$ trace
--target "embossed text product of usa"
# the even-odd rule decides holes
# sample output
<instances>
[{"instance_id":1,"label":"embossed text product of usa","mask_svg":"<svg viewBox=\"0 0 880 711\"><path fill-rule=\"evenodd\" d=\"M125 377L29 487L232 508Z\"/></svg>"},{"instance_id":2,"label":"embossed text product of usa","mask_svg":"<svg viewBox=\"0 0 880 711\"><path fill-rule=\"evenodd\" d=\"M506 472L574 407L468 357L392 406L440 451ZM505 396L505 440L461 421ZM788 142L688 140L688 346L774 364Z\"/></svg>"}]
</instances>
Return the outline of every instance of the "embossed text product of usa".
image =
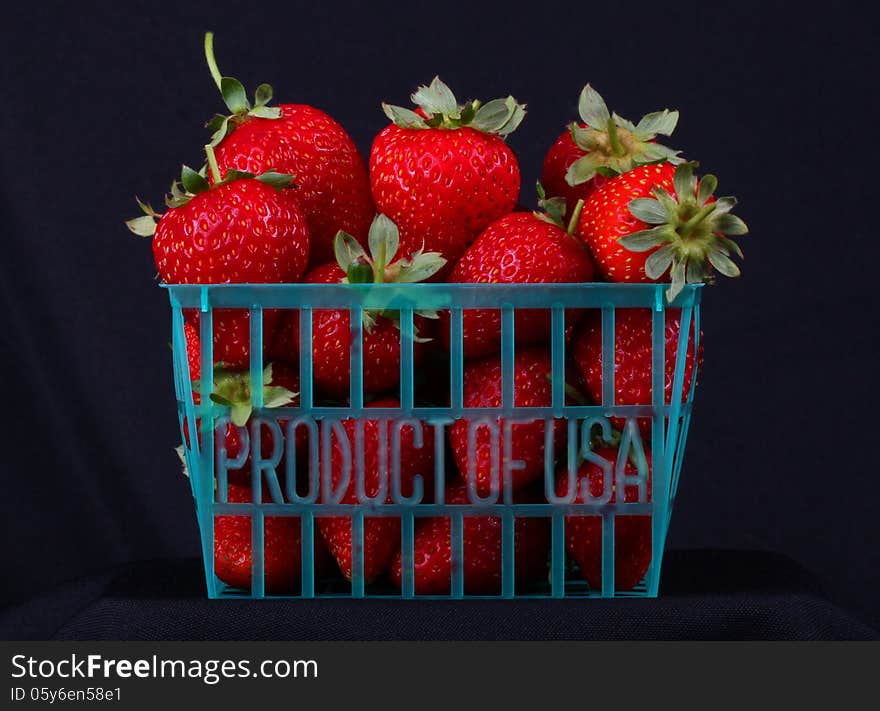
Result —
<instances>
[{"instance_id":1,"label":"embossed text product of usa","mask_svg":"<svg viewBox=\"0 0 880 711\"><path fill-rule=\"evenodd\" d=\"M209 598L274 597L499 598L565 598L652 597L658 594L663 549L679 479L697 377L685 377L689 338L695 355L699 348L701 286L688 285L672 305L665 302L665 284L426 284L166 285L172 306L174 379L187 465L198 518ZM216 309L242 309L250 311L250 382L261 382L263 370L263 314L267 309L297 310L300 390L296 407L265 408L261 388L250 388L253 412L241 436L250 445L252 471L250 503L228 501L229 465L223 434L231 424L229 409L212 401L212 323ZM355 503L332 503L320 493L330 486L331 438L345 435L342 420L367 417L387 424L386 435L393 438L407 422L421 421L434 432L434 471L419 472L407 496L392 481L401 469L392 450L390 462L380 462L390 492L387 500L360 499ZM497 408L466 408L463 396L462 314L477 309L496 309L500 315L501 403ZM383 310L400 314L400 370L399 408L367 408L362 386L363 311ZM573 471L590 451L591 433L613 424L621 431L619 449L626 449L639 473L624 473L620 462L607 464L618 488L638 487L637 501L587 497L585 504L575 501L576 490L561 494L553 484L560 471ZM544 407L514 407L514 358L521 347L514 333L518 311L537 308L549 313L552 400ZM616 405L614 381L615 315L621 309L641 309L651 314L650 402ZM350 401L322 401L313 390L312 323L316 310L341 309L350 312ZM458 475L445 441L451 424L462 418L498 437L498 461L493 463L493 487L487 496L471 487L467 503L443 502L443 483ZM602 324L602 402L589 403L568 398L566 322L593 309ZM499 426L499 422L545 422L544 483L539 499L522 504L506 484L519 463L509 458L511 427ZM500 582L493 594L470 594L465 583L466 523L470 517L489 517L500 521ZM423 518L448 518L450 583L447 594L419 595L415 578L414 539ZM280 594L266 589L264 550L268 520L291 516L300 522L299 580ZM249 587L232 587L215 576L214 537L217 517L235 515L248 523L252 561ZM385 575L367 583L364 574L365 521L388 516L400 523L400 586L393 586ZM649 517L649 563L642 581L629 589L615 584L615 525L632 516ZM522 518L544 518L549 531L545 575L523 582L516 577L515 523ZM413 363L414 311L448 311L450 354L430 369ZM351 580L316 565L316 543L322 518L345 517L351 524ZM599 581L591 587L570 553L566 529L575 515L596 521ZM184 332L184 312L199 310L201 376L195 401ZM363 447L349 442L343 466L363 494ZM669 309L680 310L680 329L672 354L665 345L665 319ZM421 398L421 388L448 378L448 401ZM268 452L259 443L268 432L297 434L273 438L285 449ZM561 447L552 445L553 421L562 421L567 436ZM650 450L649 462L637 453ZM674 354L674 367L665 359Z\"/></svg>"}]
</instances>

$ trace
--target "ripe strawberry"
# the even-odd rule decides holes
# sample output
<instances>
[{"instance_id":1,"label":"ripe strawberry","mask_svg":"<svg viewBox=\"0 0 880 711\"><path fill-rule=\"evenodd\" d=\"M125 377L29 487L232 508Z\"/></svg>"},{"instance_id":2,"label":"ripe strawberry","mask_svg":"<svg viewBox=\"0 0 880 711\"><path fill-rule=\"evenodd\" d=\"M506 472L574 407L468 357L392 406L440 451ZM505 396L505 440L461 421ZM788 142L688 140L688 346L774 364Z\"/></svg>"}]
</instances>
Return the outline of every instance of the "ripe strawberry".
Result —
<instances>
[{"instance_id":1,"label":"ripe strawberry","mask_svg":"<svg viewBox=\"0 0 880 711\"><path fill-rule=\"evenodd\" d=\"M741 271L730 258L731 252L742 257L742 252L734 241L725 236L746 234L748 230L744 222L730 212L737 202L734 197L713 198L712 194L717 186L717 179L709 174L698 183L691 164L674 166L669 162L638 167L611 180L586 201L575 232L589 248L601 275L608 280L618 282L649 282L669 278L672 283L666 295L673 301L685 284L708 281L713 267L725 276L736 277Z\"/></svg>"},{"instance_id":2,"label":"ripe strawberry","mask_svg":"<svg viewBox=\"0 0 880 711\"><path fill-rule=\"evenodd\" d=\"M301 578L301 523L299 517L285 516L266 516L264 523L264 580L265 592L269 594L288 594L297 592ZM250 516L217 515L214 522L214 539L215 573L220 580L233 587L250 590L252 582L252 522ZM326 575L332 567L332 561L320 536L315 536L314 564L316 577ZM230 483L227 490L228 503L249 503L253 501L250 483ZM264 481L261 500L266 504L272 501Z\"/></svg>"},{"instance_id":3,"label":"ripe strawberry","mask_svg":"<svg viewBox=\"0 0 880 711\"><path fill-rule=\"evenodd\" d=\"M418 252L409 259L394 260L398 244L398 230L385 215L378 215L371 226L369 239L370 255L349 235L340 232L336 246L337 262L322 265L311 271L303 280L308 283L352 283L415 282L431 276L446 263L439 254ZM314 311L312 327L313 380L317 390L330 397L345 398L349 395L351 334L349 313L345 310L322 309ZM400 335L397 311L376 313L367 311L364 315L363 344L363 390L369 393L381 393L398 387L400 378ZM289 320L280 330L281 342L276 341L272 352L294 360L299 350L298 312L292 311L285 316ZM434 318L435 314L421 311L414 318L414 327L418 340L413 343L413 356L416 364L420 363L433 325L426 317Z\"/></svg>"},{"instance_id":4,"label":"ripe strawberry","mask_svg":"<svg viewBox=\"0 0 880 711\"><path fill-rule=\"evenodd\" d=\"M309 239L307 226L290 185L290 176L267 174L258 177L236 173L210 187L206 178L184 165L181 180L185 193L176 181L166 202L170 209L162 216L148 205L138 201L146 215L127 222L129 228L137 234L151 237L154 257L161 279L167 283L200 284L236 283L271 283L297 281L304 272L308 258ZM230 368L248 367L249 363L249 311L235 309L214 310L214 361ZM269 309L264 314L264 342L271 342L277 323L277 314ZM199 311L187 310L185 317L198 328Z\"/></svg>"},{"instance_id":5,"label":"ripe strawberry","mask_svg":"<svg viewBox=\"0 0 880 711\"><path fill-rule=\"evenodd\" d=\"M561 200L542 201L549 208L547 213L519 212L511 213L490 224L467 250L453 268L447 281L457 283L567 283L592 281L594 268L588 252L579 241L566 231L561 222L565 208ZM465 357L478 357L499 353L501 338L501 313L497 310L467 310L463 312L463 352ZM519 309L515 315L515 336L517 344L531 344L550 341L550 312L545 310ZM440 332L445 348L449 348L448 312L443 312Z\"/></svg>"},{"instance_id":6,"label":"ripe strawberry","mask_svg":"<svg viewBox=\"0 0 880 711\"><path fill-rule=\"evenodd\" d=\"M609 177L624 173L639 165L665 160L671 163L679 163L678 152L656 143L657 134L668 136L675 130L679 115L677 111L664 110L646 115L636 125L614 113L610 114L604 100L588 83L581 92L578 106L582 123L572 123L548 151L543 164L542 181L549 196L564 197L571 212L579 199L586 200L594 191L605 184Z\"/></svg>"},{"instance_id":7,"label":"ripe strawberry","mask_svg":"<svg viewBox=\"0 0 880 711\"><path fill-rule=\"evenodd\" d=\"M646 309L617 309L615 313L615 356L614 379L616 405L650 405L652 401L652 313ZM593 402L602 403L602 338L601 315L598 311L590 311L584 317L574 336L571 350L575 368ZM665 403L670 404L681 320L681 310L668 308L665 319L665 341L664 372ZM691 324L685 361L682 401L686 399L695 375L694 340L694 323ZM652 420L638 417L639 428L645 438L650 437ZM703 345L701 336L696 366L697 373L703 362ZM612 418L612 424L619 429L626 423L619 418Z\"/></svg>"},{"instance_id":8,"label":"ripe strawberry","mask_svg":"<svg viewBox=\"0 0 880 711\"><path fill-rule=\"evenodd\" d=\"M421 87L411 96L419 111L383 104L384 111L393 123L382 130L374 140L370 157L370 177L373 197L378 210L391 218L400 228L402 253L407 256L421 249L439 252L451 262L457 259L478 233L494 220L510 212L515 205L520 185L520 173L516 158L503 140L522 122L526 110L511 97L494 100L482 105L477 100L459 106L453 92L436 77L429 87Z\"/></svg>"},{"instance_id":9,"label":"ripe strawberry","mask_svg":"<svg viewBox=\"0 0 880 711\"><path fill-rule=\"evenodd\" d=\"M475 595L491 595L501 593L502 563L502 520L496 516L466 516L463 525L463 567L464 593ZM418 519L414 531L414 586L416 594L442 595L451 593L451 525L448 517ZM550 539L548 520L531 517L518 517L514 524L515 583L540 580L546 573ZM449 504L471 504L466 483L457 483L446 486L445 502ZM402 586L402 557L399 549L390 565L390 578L397 587ZM518 496L517 503L526 503L537 501L536 497Z\"/></svg>"},{"instance_id":10,"label":"ripe strawberry","mask_svg":"<svg viewBox=\"0 0 880 711\"><path fill-rule=\"evenodd\" d=\"M325 113L308 105L284 104L277 107L266 106L272 97L272 88L267 84L260 85L255 94L255 106L250 106L243 86L235 79L220 76L213 54L213 35L207 32L205 46L208 64L230 112L230 116L217 115L208 125L215 131L212 140L222 176L229 169L257 173L276 171L294 175L298 186L297 197L308 222L311 243L310 264L316 265L333 259L333 240L338 230L344 230L363 242L375 211L373 206L366 166L354 142L341 125Z\"/></svg>"},{"instance_id":11,"label":"ripe strawberry","mask_svg":"<svg viewBox=\"0 0 880 711\"><path fill-rule=\"evenodd\" d=\"M615 519L615 590L630 590L644 578L650 564L652 555L651 542L652 528L650 515L617 515ZM600 516L567 516L565 520L565 546L580 569L581 574L593 589L602 590L602 520ZM582 487L585 483L594 502L603 498L605 471L599 463L587 460L579 466L576 481L575 503L591 503L583 494ZM592 454L609 463L615 475L610 487L610 503L617 503L617 475L622 465L624 476L636 476L640 473L630 457L618 464L619 449L606 446L593 450ZM651 502L651 452L645 451L647 481L642 502ZM569 492L567 471L563 468L557 473L556 494L562 496ZM630 503L639 502L639 485L627 483L624 487L624 501Z\"/></svg>"},{"instance_id":12,"label":"ripe strawberry","mask_svg":"<svg viewBox=\"0 0 880 711\"><path fill-rule=\"evenodd\" d=\"M503 492L504 471L514 460L523 463L520 468L510 467L511 489L515 492L544 473L544 446L545 426L543 421L506 425L504 417L497 420L497 447L492 444L494 438L487 425L472 425L469 419L463 418L456 421L449 429L449 439L455 463L465 479L473 476L479 494L486 498L493 490L492 472L494 463L498 476L495 491ZM552 393L550 353L541 347L517 351L514 361L514 398L516 407L539 407L551 405ZM502 406L501 358L491 357L467 363L464 370L463 402L464 408L497 407ZM557 419L554 423L554 439L557 452L565 434L564 422ZM474 467L469 461L468 432L470 426L474 427ZM511 445L509 459L504 456L504 433L509 428Z\"/></svg>"},{"instance_id":13,"label":"ripe strawberry","mask_svg":"<svg viewBox=\"0 0 880 711\"><path fill-rule=\"evenodd\" d=\"M400 483L402 496L408 497L413 494L413 479L418 473L427 481L433 473L433 430L423 425L419 447L412 425L401 428L399 450L392 449L393 425L389 426L389 420L362 419L364 490L367 496L378 497L383 485L388 493L383 502L393 504L392 457L398 456L400 463ZM368 584L384 571L400 542L400 519L395 517L367 517L364 522L364 579ZM345 457L344 444L334 435L331 458L332 478L332 491L336 492L342 485L346 487L339 503L358 504L355 463L358 459L356 433L359 420L349 419L342 422L350 446L351 456ZM323 517L318 519L318 527L344 576L351 581L352 574L351 517ZM394 398L382 398L371 403L369 407L400 408L400 402ZM384 462L380 461L381 435L385 438ZM326 502L331 494L327 491L322 491L321 501ZM346 460L352 465L349 471L342 469Z\"/></svg>"}]
</instances>

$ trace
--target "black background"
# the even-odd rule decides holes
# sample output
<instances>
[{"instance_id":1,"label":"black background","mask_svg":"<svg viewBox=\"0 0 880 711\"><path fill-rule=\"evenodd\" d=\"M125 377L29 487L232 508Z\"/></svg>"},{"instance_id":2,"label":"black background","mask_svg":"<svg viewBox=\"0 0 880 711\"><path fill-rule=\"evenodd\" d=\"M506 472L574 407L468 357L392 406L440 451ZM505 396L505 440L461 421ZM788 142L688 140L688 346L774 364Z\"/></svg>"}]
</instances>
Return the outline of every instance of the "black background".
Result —
<instances>
[{"instance_id":1,"label":"black background","mask_svg":"<svg viewBox=\"0 0 880 711\"><path fill-rule=\"evenodd\" d=\"M278 101L308 103L327 110L349 130L364 153L385 122L379 100L406 103L409 92L438 73L464 98L512 94L528 103L529 115L510 143L519 154L527 203L546 149L575 114L578 91L589 80L620 114L632 118L667 105L683 111L673 144L719 176L721 194L736 194L752 233L741 240L746 253L743 279L708 290L704 304L705 360L670 542L675 547L759 548L785 552L819 575L834 598L876 622L880 619L880 508L877 503L875 354L870 346L876 325L874 205L876 52L869 19L838 5L818 13L791 3L583 3L530 5L471 3L229 3L226 7L189 0L185 3L33 3L8 11L0 28L2 86L0 176L0 338L2 453L0 604L119 561L198 554L193 503L172 449L178 442L169 351L170 308L155 281L149 244L128 234L121 221L135 215L134 194L159 202L181 162L199 164L205 120L222 106L202 58L202 32L213 28L220 67L252 89L260 80L273 83Z\"/></svg>"}]
</instances>

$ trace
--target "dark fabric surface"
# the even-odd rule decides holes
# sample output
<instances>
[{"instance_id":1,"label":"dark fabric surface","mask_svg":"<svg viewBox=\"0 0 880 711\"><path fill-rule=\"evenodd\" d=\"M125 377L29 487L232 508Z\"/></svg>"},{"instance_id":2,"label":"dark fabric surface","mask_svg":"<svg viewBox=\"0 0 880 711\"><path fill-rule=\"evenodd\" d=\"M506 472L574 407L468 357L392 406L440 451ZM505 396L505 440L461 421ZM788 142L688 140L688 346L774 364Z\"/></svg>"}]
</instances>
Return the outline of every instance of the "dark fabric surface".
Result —
<instances>
[{"instance_id":1,"label":"dark fabric surface","mask_svg":"<svg viewBox=\"0 0 880 711\"><path fill-rule=\"evenodd\" d=\"M124 566L64 586L0 613L0 637L7 639L236 640L259 639L315 640L678 639L879 639L877 631L825 598L814 577L787 557L764 551L670 551L666 557L661 597L651 600L522 600L426 601L364 600L262 601L205 599L201 563L196 560L155 561Z\"/></svg>"}]
</instances>

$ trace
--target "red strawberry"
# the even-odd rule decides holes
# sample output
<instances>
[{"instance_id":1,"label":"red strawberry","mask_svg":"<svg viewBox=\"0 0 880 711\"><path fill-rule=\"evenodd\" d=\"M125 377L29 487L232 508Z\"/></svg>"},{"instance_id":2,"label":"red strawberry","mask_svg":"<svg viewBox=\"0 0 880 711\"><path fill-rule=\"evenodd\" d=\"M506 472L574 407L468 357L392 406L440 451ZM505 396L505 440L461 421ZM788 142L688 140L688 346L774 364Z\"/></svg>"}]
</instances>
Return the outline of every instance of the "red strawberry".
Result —
<instances>
[{"instance_id":1,"label":"red strawberry","mask_svg":"<svg viewBox=\"0 0 880 711\"><path fill-rule=\"evenodd\" d=\"M307 105L285 104L275 107L266 106L272 97L272 88L267 84L260 85L255 94L255 106L251 106L240 83L229 77L221 78L213 56L213 38L210 32L206 36L206 58L232 116L216 116L209 125L215 130L213 141L221 174L232 169L258 174L269 170L294 175L298 186L297 196L308 223L311 240L311 266L333 259L333 240L338 230L344 230L363 242L374 213L366 166L353 141L341 125L324 112Z\"/></svg>"},{"instance_id":2,"label":"red strawberry","mask_svg":"<svg viewBox=\"0 0 880 711\"><path fill-rule=\"evenodd\" d=\"M463 525L463 573L465 594L488 595L501 593L502 561L502 520L495 516L466 516ZM451 593L451 526L449 517L417 519L414 535L414 586L416 594L442 595ZM550 539L548 520L531 517L518 517L514 524L515 583L540 580L546 573ZM471 504L466 483L447 485L445 500L448 504ZM402 584L401 554L399 549L391 564L390 579L400 588ZM527 503L538 499L520 496L517 503Z\"/></svg>"},{"instance_id":3,"label":"red strawberry","mask_svg":"<svg viewBox=\"0 0 880 711\"><path fill-rule=\"evenodd\" d=\"M571 212L579 199L586 200L596 189L603 186L611 176L626 172L636 166L665 159L670 162L681 162L677 152L655 143L656 134L671 135L678 121L678 112L665 110L645 115L637 125L615 114L610 114L602 97L588 84L582 90L579 101L579 111L582 123L572 123L548 151L543 164L542 181L549 196L564 197Z\"/></svg>"},{"instance_id":4,"label":"red strawberry","mask_svg":"<svg viewBox=\"0 0 880 711\"><path fill-rule=\"evenodd\" d=\"M647 515L617 515L615 519L615 590L630 590L643 579L650 565L652 555L651 538L652 532L651 517ZM602 520L600 516L571 516L565 518L565 534L566 548L578 565L582 575L593 589L602 590ZM590 495L595 501L604 495L604 468L597 463L587 460L580 465L577 475L576 503L590 503L581 490L582 482L586 481ZM594 450L592 454L610 463L613 473L618 471L618 449L606 446ZM563 468L557 473L556 494L561 497L568 492L567 471ZM640 502L638 484L624 486L625 493L624 501L630 503ZM651 502L651 453L646 451L647 479L644 502ZM622 468L625 476L638 476L638 467L628 458ZM617 476L615 475L608 503L617 503Z\"/></svg>"},{"instance_id":5,"label":"red strawberry","mask_svg":"<svg viewBox=\"0 0 880 711\"><path fill-rule=\"evenodd\" d=\"M271 594L295 593L301 580L301 523L299 517L285 516L266 516L264 523L264 580L265 592ZM224 583L237 588L250 589L252 582L252 524L250 516L219 515L215 517L214 536L215 574ZM320 536L315 536L314 564L316 577L328 573L333 564ZM253 500L251 485L230 482L227 491L228 503L249 503ZM264 481L261 501L267 503L272 501Z\"/></svg>"},{"instance_id":6,"label":"red strawberry","mask_svg":"<svg viewBox=\"0 0 880 711\"><path fill-rule=\"evenodd\" d=\"M558 223L565 207L558 202L551 206L555 210L550 213L517 212L509 214L490 224L457 262L447 280L456 283L567 283L592 281L594 268L587 250ZM501 338L501 313L497 310L466 310L463 314L463 350L465 357L478 357L499 353ZM517 344L530 344L550 341L550 312L545 310L519 309L515 315L515 336ZM449 328L441 326L441 334L445 347L449 349ZM444 322L448 320L448 312L443 312Z\"/></svg>"},{"instance_id":7,"label":"red strawberry","mask_svg":"<svg viewBox=\"0 0 880 711\"><path fill-rule=\"evenodd\" d=\"M362 419L363 437L364 491L370 497L378 497L382 484L387 487L386 503L393 503L391 473L393 456L399 456L402 496L413 495L413 478L420 473L426 481L433 474L433 430L423 425L421 446L417 448L414 429L410 426L402 427L399 450L392 450L394 425L387 420ZM395 517L366 517L364 524L364 579L368 584L384 571L400 542L400 519ZM351 470L343 471L344 447L337 436L333 436L333 448L331 456L332 488L334 492L341 486L344 478L348 477L348 484L339 503L358 504L355 461L357 457L356 438L357 420L349 419L342 422L351 451ZM352 572L351 517L322 517L317 520L319 529L345 577L351 580ZM385 398L372 402L369 407L400 408L400 402L394 398ZM385 462L380 462L380 429L384 429L386 445ZM331 492L322 491L322 501L326 502Z\"/></svg>"},{"instance_id":8,"label":"red strawberry","mask_svg":"<svg viewBox=\"0 0 880 711\"><path fill-rule=\"evenodd\" d=\"M308 283L356 283L413 282L430 276L443 266L445 260L436 253L418 253L411 259L393 260L397 251L398 233L394 224L383 215L378 215L371 226L369 241L372 254L368 255L350 235L341 232L337 241L338 263L329 263L312 270L303 280ZM313 379L316 389L331 397L344 398L349 396L351 332L348 310L315 310L312 323ZM380 393L396 388L400 379L400 332L397 321L397 312L365 312L363 334L363 390L369 393ZM298 312L292 311L285 316L288 320L280 330L281 342L277 340L272 352L294 360L299 350ZM420 363L434 325L422 315L416 315L413 320L417 338L413 345L413 356L416 364Z\"/></svg>"},{"instance_id":9,"label":"red strawberry","mask_svg":"<svg viewBox=\"0 0 880 711\"><path fill-rule=\"evenodd\" d=\"M381 131L374 141L370 158L370 177L373 196L377 209L390 217L400 228L402 253L407 256L420 249L439 252L451 262L459 257L467 246L489 223L511 211L515 205L520 185L520 173L516 158L503 140L518 126L525 114L524 108L511 97L491 101L484 105L474 101L461 106L445 83L435 78L429 87L421 86L411 98L419 107L419 113L383 103L383 110L393 123Z\"/></svg>"},{"instance_id":10,"label":"red strawberry","mask_svg":"<svg viewBox=\"0 0 880 711\"><path fill-rule=\"evenodd\" d=\"M520 461L523 467L511 468L509 474L514 492L542 475L544 471L544 446L545 426L542 419L536 422L506 425L503 418L497 419L498 445L494 448L492 433L488 427L472 425L469 419L461 418L449 428L449 438L455 463L465 479L475 476L477 491L486 498L492 490L492 477L493 461L499 476L498 491L504 491L500 485L505 469L514 461ZM516 407L538 407L551 405L551 356L546 349L532 348L517 352L514 361L514 398ZM498 407L502 406L501 358L491 357L466 364L464 371L463 402L465 408ZM475 454L474 471L469 463L468 431L470 426L474 427ZM564 436L564 422L557 419L554 423L554 436L558 451ZM504 456L504 434L509 426L511 442L509 461Z\"/></svg>"},{"instance_id":11,"label":"red strawberry","mask_svg":"<svg viewBox=\"0 0 880 711\"><path fill-rule=\"evenodd\" d=\"M726 276L739 276L739 269L730 258L731 253L742 256L740 248L724 234L745 235L748 230L744 222L729 211L737 204L734 197L712 198L718 179L707 174L698 185L690 163L675 167L670 162L638 167L613 179L592 194L585 204L575 232L590 249L601 275L608 280L618 282L649 282L669 278L672 283L667 296L671 302L686 284L708 281L713 267Z\"/></svg>"},{"instance_id":12,"label":"red strawberry","mask_svg":"<svg viewBox=\"0 0 880 711\"><path fill-rule=\"evenodd\" d=\"M181 175L185 194L176 182L172 186L172 196L167 199L168 211L161 216L148 205L139 202L146 215L128 222L128 227L138 234L151 236L154 257L161 279L168 283L212 284L225 283L271 283L297 281L304 272L308 259L309 237L306 222L292 190L288 190L290 177L271 174L258 177L234 175L210 188L204 176L185 166ZM231 368L249 366L249 313L245 310L219 309L214 311L214 361ZM264 342L271 342L277 322L277 315L270 310L264 313ZM188 310L185 317L198 328L200 313L196 310Z\"/></svg>"},{"instance_id":13,"label":"red strawberry","mask_svg":"<svg viewBox=\"0 0 880 711\"><path fill-rule=\"evenodd\" d=\"M652 401L652 312L646 309L617 309L615 313L615 363L614 380L616 405L650 405ZM597 310L586 314L574 336L571 350L575 367L593 402L602 403L602 338L601 315ZM665 321L665 348L664 373L665 403L670 404L681 320L681 312L677 309L667 309ZM695 375L694 342L694 323L691 324L685 361L682 401L686 399ZM649 438L651 431L651 419L639 418L639 426L644 438ZM696 364L698 371L703 361L702 336ZM626 423L619 418L612 418L612 424L619 429Z\"/></svg>"}]
</instances>

